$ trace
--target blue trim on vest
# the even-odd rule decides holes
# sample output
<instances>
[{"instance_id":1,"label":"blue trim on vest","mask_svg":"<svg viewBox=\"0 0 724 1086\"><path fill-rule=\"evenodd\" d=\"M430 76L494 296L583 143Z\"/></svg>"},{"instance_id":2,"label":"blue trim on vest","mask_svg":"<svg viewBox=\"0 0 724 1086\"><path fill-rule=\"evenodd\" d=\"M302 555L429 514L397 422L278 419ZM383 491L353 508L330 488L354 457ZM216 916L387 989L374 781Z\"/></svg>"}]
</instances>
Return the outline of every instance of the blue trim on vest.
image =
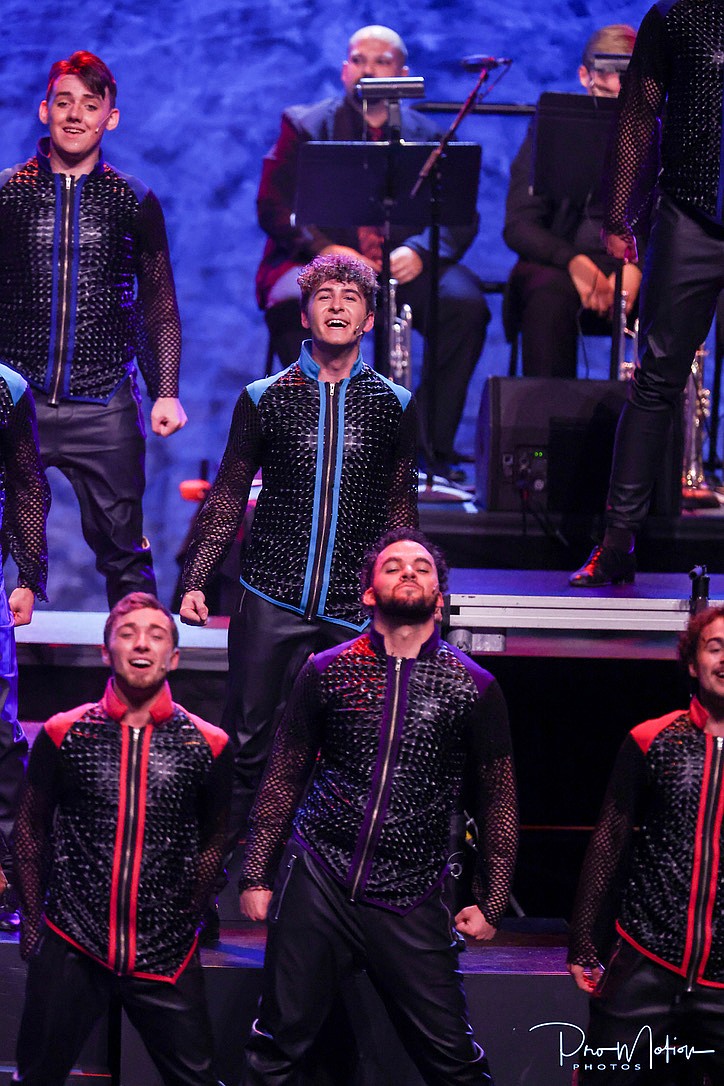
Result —
<instances>
[{"instance_id":1,"label":"blue trim on vest","mask_svg":"<svg viewBox=\"0 0 724 1086\"><path fill-rule=\"evenodd\" d=\"M57 328L59 275L58 271L59 263L60 230L62 213L62 176L56 172L53 177L56 204L54 217L52 291L51 296L51 321L46 375L44 388L49 388L52 380ZM38 159L42 167L43 160L39 152ZM46 155L47 169L49 169L49 162Z\"/></svg>"},{"instance_id":2,"label":"blue trim on vest","mask_svg":"<svg viewBox=\"0 0 724 1086\"><path fill-rule=\"evenodd\" d=\"M150 188L142 182L139 178L121 171L114 166L108 163L108 168L121 179L129 185L140 204L150 192Z\"/></svg>"},{"instance_id":3,"label":"blue trim on vest","mask_svg":"<svg viewBox=\"0 0 724 1086\"><path fill-rule=\"evenodd\" d=\"M412 393L403 387L395 383L387 377L381 374L377 373L377 377L385 383L395 395L403 409L406 409L412 398Z\"/></svg>"},{"instance_id":4,"label":"blue trim on vest","mask_svg":"<svg viewBox=\"0 0 724 1086\"><path fill-rule=\"evenodd\" d=\"M262 599L270 603L287 611L303 616L304 614L304 609L280 601L263 592L251 584L240 576L240 582L242 586ZM351 630L356 634L362 633L367 627L370 619L366 619L362 624L357 624L325 615L323 616L317 616L318 620L322 621Z\"/></svg>"},{"instance_id":5,"label":"blue trim on vest","mask_svg":"<svg viewBox=\"0 0 724 1086\"><path fill-rule=\"evenodd\" d=\"M322 471L324 460L324 441L327 403L326 388L324 383L317 381L317 386L319 398L319 408L317 438L317 445L315 461L315 483L313 503L313 516L311 528L307 563L301 601L302 610L306 610L313 571L317 536L319 528L319 517L322 482Z\"/></svg>"},{"instance_id":6,"label":"blue trim on vest","mask_svg":"<svg viewBox=\"0 0 724 1086\"><path fill-rule=\"evenodd\" d=\"M89 175L81 175L76 181L72 214L73 248L70 272L69 320L67 346L64 362L63 384L62 388L63 394L67 395L69 391L70 379L70 363L73 357L76 326L77 308L77 297L80 255L80 205L83 187L87 180Z\"/></svg>"},{"instance_id":7,"label":"blue trim on vest","mask_svg":"<svg viewBox=\"0 0 724 1086\"><path fill-rule=\"evenodd\" d=\"M303 341L298 363L303 373L307 376L319 381L320 368L318 364L313 360L311 352L312 341L310 339ZM363 370L364 360L359 352L348 376L352 377L356 376Z\"/></svg>"},{"instance_id":8,"label":"blue trim on vest","mask_svg":"<svg viewBox=\"0 0 724 1086\"><path fill-rule=\"evenodd\" d=\"M246 386L247 393L256 407L263 395L277 380L288 373L292 366L270 376L255 381Z\"/></svg>"},{"instance_id":9,"label":"blue trim on vest","mask_svg":"<svg viewBox=\"0 0 724 1086\"><path fill-rule=\"evenodd\" d=\"M337 408L338 418L338 427L335 457L335 471L332 496L332 513L323 574L323 587L318 606L318 614L324 614L330 582L331 568L336 539L339 510L339 504L344 453L344 413L346 394L349 384L349 379L345 379L338 384L338 395L339 403Z\"/></svg>"},{"instance_id":10,"label":"blue trim on vest","mask_svg":"<svg viewBox=\"0 0 724 1086\"><path fill-rule=\"evenodd\" d=\"M3 363L0 363L0 379L4 380L10 392L13 405L15 407L28 387L28 382L19 373Z\"/></svg>"}]
</instances>

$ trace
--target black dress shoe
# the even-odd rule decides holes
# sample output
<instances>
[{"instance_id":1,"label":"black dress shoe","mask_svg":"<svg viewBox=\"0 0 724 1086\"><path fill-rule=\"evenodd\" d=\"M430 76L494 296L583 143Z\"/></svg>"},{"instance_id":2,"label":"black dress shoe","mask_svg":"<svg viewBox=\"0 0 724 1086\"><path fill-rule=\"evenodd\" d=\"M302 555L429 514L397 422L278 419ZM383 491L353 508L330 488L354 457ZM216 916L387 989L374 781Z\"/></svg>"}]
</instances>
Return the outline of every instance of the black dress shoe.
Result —
<instances>
[{"instance_id":1,"label":"black dress shoe","mask_svg":"<svg viewBox=\"0 0 724 1086\"><path fill-rule=\"evenodd\" d=\"M634 554L598 545L592 551L584 565L570 576L569 583L572 587L594 587L610 584L633 583L635 578L635 561Z\"/></svg>"}]
</instances>

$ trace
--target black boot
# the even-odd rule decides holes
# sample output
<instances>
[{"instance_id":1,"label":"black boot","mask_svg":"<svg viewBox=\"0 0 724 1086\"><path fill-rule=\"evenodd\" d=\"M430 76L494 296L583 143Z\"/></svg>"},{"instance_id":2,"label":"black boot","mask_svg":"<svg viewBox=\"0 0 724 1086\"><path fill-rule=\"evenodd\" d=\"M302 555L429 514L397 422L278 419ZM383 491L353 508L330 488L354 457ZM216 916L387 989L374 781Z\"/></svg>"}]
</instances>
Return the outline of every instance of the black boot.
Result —
<instances>
[{"instance_id":1,"label":"black boot","mask_svg":"<svg viewBox=\"0 0 724 1086\"><path fill-rule=\"evenodd\" d=\"M628 583L633 583L635 578L635 559L633 554L607 546L597 545L592 551L585 564L572 574L569 579L569 584L573 587L593 587L611 584Z\"/></svg>"}]
</instances>

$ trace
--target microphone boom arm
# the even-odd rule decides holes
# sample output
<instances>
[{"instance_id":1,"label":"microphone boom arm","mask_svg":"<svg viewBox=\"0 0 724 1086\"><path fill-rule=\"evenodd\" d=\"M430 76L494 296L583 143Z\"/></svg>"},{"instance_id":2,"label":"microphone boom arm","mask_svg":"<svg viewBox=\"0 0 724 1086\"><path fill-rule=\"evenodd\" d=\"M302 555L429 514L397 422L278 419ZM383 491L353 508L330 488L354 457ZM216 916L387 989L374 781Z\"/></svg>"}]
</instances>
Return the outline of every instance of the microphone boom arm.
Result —
<instances>
[{"instance_id":1,"label":"microphone boom arm","mask_svg":"<svg viewBox=\"0 0 724 1086\"><path fill-rule=\"evenodd\" d=\"M438 145L430 154L421 168L410 194L411 198L415 197L437 161L443 153L449 141L454 135L463 119L471 110L478 92L490 74L490 68L483 66L478 76L477 82L454 119L448 130L441 138Z\"/></svg>"}]
</instances>

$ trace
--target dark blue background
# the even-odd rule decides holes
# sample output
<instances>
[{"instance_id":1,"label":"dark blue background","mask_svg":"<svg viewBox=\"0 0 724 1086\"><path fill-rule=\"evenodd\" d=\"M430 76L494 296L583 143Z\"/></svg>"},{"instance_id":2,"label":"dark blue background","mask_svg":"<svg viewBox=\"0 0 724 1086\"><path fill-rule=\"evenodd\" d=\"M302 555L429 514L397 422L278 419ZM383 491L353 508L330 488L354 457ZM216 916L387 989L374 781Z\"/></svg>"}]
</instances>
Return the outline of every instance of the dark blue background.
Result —
<instances>
[{"instance_id":1,"label":"dark blue background","mask_svg":"<svg viewBox=\"0 0 724 1086\"><path fill-rule=\"evenodd\" d=\"M514 67L488 100L492 102L534 102L542 90L577 91L576 71L585 39L600 25L619 21L638 25L650 3L597 0L419 0L413 5L386 4L332 5L311 0L221 3L216 0L121 0L105 3L4 0L0 30L0 168L28 158L42 129L36 117L50 63L82 47L96 52L108 63L118 80L121 123L104 141L105 156L122 170L139 176L156 191L165 209L184 328L182 398L191 421L181 433L167 440L150 436L145 528L153 544L162 598L169 599L176 576L175 555L194 509L179 498L178 482L197 475L202 456L216 464L222 454L232 408L242 384L263 373L267 332L254 300L253 279L263 239L254 214L261 157L276 138L280 111L288 104L315 100L337 91L348 36L358 27L370 23L391 23L408 43L411 73L425 76L429 99L462 100L475 82L460 70L458 60L473 51L513 57ZM459 135L484 145L479 201L481 232L465 260L485 279L503 279L514 260L500 236L509 162L524 134L525 119L476 117L466 120ZM53 471L51 480L56 498L50 520L52 606L65 609L104 609L106 596L80 532L75 502L65 482ZM487 374L507 371L507 349L501 334L498 299L492 299L493 318L488 343L471 389L460 443L469 449L482 383Z\"/></svg>"}]
</instances>

